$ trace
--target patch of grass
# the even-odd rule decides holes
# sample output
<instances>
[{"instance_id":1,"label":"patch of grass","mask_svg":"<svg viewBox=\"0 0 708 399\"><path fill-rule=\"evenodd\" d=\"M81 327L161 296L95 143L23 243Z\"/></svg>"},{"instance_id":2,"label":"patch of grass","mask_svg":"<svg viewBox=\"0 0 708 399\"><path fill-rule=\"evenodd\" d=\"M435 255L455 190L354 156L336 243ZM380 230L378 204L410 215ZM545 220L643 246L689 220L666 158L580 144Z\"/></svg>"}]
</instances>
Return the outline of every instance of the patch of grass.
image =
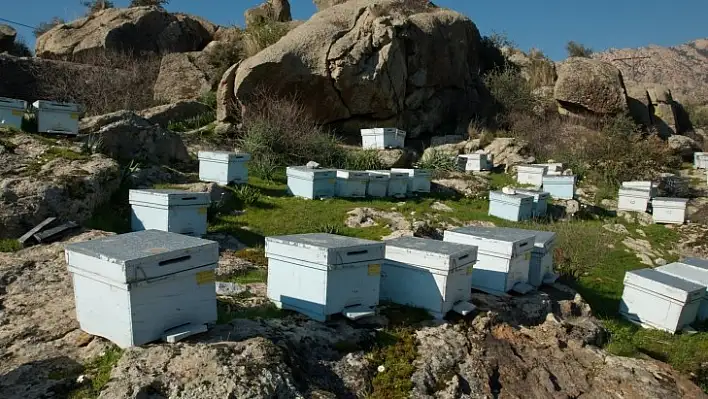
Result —
<instances>
[{"instance_id":1,"label":"patch of grass","mask_svg":"<svg viewBox=\"0 0 708 399\"><path fill-rule=\"evenodd\" d=\"M21 249L22 249L22 244L21 246L20 242L15 239L0 239L0 252L15 252Z\"/></svg>"},{"instance_id":2,"label":"patch of grass","mask_svg":"<svg viewBox=\"0 0 708 399\"><path fill-rule=\"evenodd\" d=\"M458 170L457 165L457 157L445 151L433 149L428 149L416 166L422 169L427 169L436 172L450 172Z\"/></svg>"},{"instance_id":3,"label":"patch of grass","mask_svg":"<svg viewBox=\"0 0 708 399\"><path fill-rule=\"evenodd\" d=\"M490 189L495 190L500 190L504 187L508 186L513 187L520 187L515 178L511 174L503 173L490 173L488 178L490 185Z\"/></svg>"},{"instance_id":4,"label":"patch of grass","mask_svg":"<svg viewBox=\"0 0 708 399\"><path fill-rule=\"evenodd\" d=\"M109 381L111 372L113 368L119 361L123 353L121 349L113 345L103 354L90 362L83 367L82 373L90 376L90 384L81 387L69 393L68 397L71 399L78 399L97 398L102 390Z\"/></svg>"},{"instance_id":5,"label":"patch of grass","mask_svg":"<svg viewBox=\"0 0 708 399\"><path fill-rule=\"evenodd\" d=\"M4 148L6 152L14 153L14 151L17 147L17 145L16 145L8 140L7 140L0 138L0 146ZM6 135L5 131L2 131L3 135Z\"/></svg>"},{"instance_id":6,"label":"patch of grass","mask_svg":"<svg viewBox=\"0 0 708 399\"><path fill-rule=\"evenodd\" d=\"M274 44L290 31L290 25L287 23L272 21L264 21L261 23L253 24L246 29L243 39L243 52L246 58L251 57L269 46Z\"/></svg>"},{"instance_id":7,"label":"patch of grass","mask_svg":"<svg viewBox=\"0 0 708 399\"><path fill-rule=\"evenodd\" d=\"M43 155L43 158L45 162L52 159L61 158L69 160L85 160L90 159L88 155L78 152L68 148L58 147L51 147L47 149Z\"/></svg>"},{"instance_id":8,"label":"patch of grass","mask_svg":"<svg viewBox=\"0 0 708 399\"><path fill-rule=\"evenodd\" d=\"M132 232L130 217L130 205L128 200L129 194L129 185L123 184L121 188L115 192L107 202L97 207L92 216L85 224L88 228L122 234Z\"/></svg>"},{"instance_id":9,"label":"patch of grass","mask_svg":"<svg viewBox=\"0 0 708 399\"><path fill-rule=\"evenodd\" d=\"M411 377L415 370L414 362L417 356L416 340L411 329L404 328L392 331L377 332L377 343L375 349L369 354L371 363L376 368L382 365L384 369L381 373L377 370L372 382L372 392L368 397L372 399L403 399L409 397L412 386Z\"/></svg>"},{"instance_id":10,"label":"patch of grass","mask_svg":"<svg viewBox=\"0 0 708 399\"><path fill-rule=\"evenodd\" d=\"M359 150L347 151L346 154L344 164L340 166L345 169L362 171L365 170L377 170L384 169L384 166L379 156L379 152L376 150L366 149L364 150Z\"/></svg>"},{"instance_id":11,"label":"patch of grass","mask_svg":"<svg viewBox=\"0 0 708 399\"><path fill-rule=\"evenodd\" d=\"M257 247L255 248L248 248L240 250L235 253L235 257L236 256L249 262L255 265L266 267L268 263L265 255L265 251L263 247ZM264 275L267 276L267 273ZM264 279L265 282L265 276Z\"/></svg>"},{"instance_id":12,"label":"patch of grass","mask_svg":"<svg viewBox=\"0 0 708 399\"><path fill-rule=\"evenodd\" d=\"M216 111L212 110L190 118L184 120L178 121L169 121L167 129L176 132L186 132L190 131L195 130L208 125L215 121L216 117Z\"/></svg>"},{"instance_id":13,"label":"patch of grass","mask_svg":"<svg viewBox=\"0 0 708 399\"><path fill-rule=\"evenodd\" d=\"M247 284L258 283L263 283L267 282L267 269L262 269L250 269L240 272L229 278L229 281L243 285Z\"/></svg>"},{"instance_id":14,"label":"patch of grass","mask_svg":"<svg viewBox=\"0 0 708 399\"><path fill-rule=\"evenodd\" d=\"M284 317L287 313L284 311L279 309L273 304L269 302L262 305L250 307L246 307L227 301L219 299L217 302L217 307L218 315L217 324L225 324L237 319L275 319Z\"/></svg>"}]
</instances>

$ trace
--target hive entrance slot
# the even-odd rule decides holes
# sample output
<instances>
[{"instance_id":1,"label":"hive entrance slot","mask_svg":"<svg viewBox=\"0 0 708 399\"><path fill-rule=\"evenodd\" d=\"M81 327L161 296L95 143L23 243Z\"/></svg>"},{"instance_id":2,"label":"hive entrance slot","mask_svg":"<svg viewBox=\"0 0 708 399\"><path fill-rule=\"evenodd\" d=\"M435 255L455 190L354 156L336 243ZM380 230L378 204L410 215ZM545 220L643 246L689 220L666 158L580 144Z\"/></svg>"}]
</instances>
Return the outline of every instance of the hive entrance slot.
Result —
<instances>
[{"instance_id":1,"label":"hive entrance slot","mask_svg":"<svg viewBox=\"0 0 708 399\"><path fill-rule=\"evenodd\" d=\"M185 255L187 256L183 256L175 258L162 261L161 261L157 264L160 266L165 266L173 264L182 262L190 259L192 257L189 255Z\"/></svg>"},{"instance_id":2,"label":"hive entrance slot","mask_svg":"<svg viewBox=\"0 0 708 399\"><path fill-rule=\"evenodd\" d=\"M180 200L186 201L189 200L195 200L198 198L194 197L185 197Z\"/></svg>"},{"instance_id":3,"label":"hive entrance slot","mask_svg":"<svg viewBox=\"0 0 708 399\"><path fill-rule=\"evenodd\" d=\"M457 259L461 260L465 259L469 257L469 255L464 255L460 257Z\"/></svg>"},{"instance_id":4,"label":"hive entrance slot","mask_svg":"<svg viewBox=\"0 0 708 399\"><path fill-rule=\"evenodd\" d=\"M367 253L369 251L367 250L362 250L358 251L355 251L347 252L348 257L349 256L358 255L362 255Z\"/></svg>"}]
</instances>

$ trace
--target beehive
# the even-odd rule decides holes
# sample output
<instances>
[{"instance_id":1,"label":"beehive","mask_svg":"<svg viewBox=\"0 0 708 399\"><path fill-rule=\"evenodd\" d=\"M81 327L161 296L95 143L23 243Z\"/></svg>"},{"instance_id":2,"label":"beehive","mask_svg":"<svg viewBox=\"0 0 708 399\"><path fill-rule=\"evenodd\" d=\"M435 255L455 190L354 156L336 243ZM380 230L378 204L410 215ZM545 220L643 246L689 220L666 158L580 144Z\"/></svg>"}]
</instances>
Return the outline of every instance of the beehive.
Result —
<instances>
[{"instance_id":1,"label":"beehive","mask_svg":"<svg viewBox=\"0 0 708 399\"><path fill-rule=\"evenodd\" d=\"M552 198L563 199L573 199L575 192L576 176L553 176L547 175L543 177L543 190L549 193Z\"/></svg>"},{"instance_id":2,"label":"beehive","mask_svg":"<svg viewBox=\"0 0 708 399\"><path fill-rule=\"evenodd\" d=\"M524 294L534 289L528 283L530 262L535 240L535 233L523 231L511 231L494 228L476 227L466 227L444 231L444 241L474 246L478 246L477 262L474 267L471 280L473 288L495 295L503 295L511 290Z\"/></svg>"},{"instance_id":3,"label":"beehive","mask_svg":"<svg viewBox=\"0 0 708 399\"><path fill-rule=\"evenodd\" d=\"M240 184L246 184L248 181L248 163L251 159L251 154L220 151L198 151L199 167L199 178L201 181L212 182L222 185L227 185L231 183Z\"/></svg>"},{"instance_id":4,"label":"beehive","mask_svg":"<svg viewBox=\"0 0 708 399\"><path fill-rule=\"evenodd\" d=\"M652 201L652 218L654 223L669 224L682 224L685 222L687 203L689 199L677 198L656 197Z\"/></svg>"},{"instance_id":5,"label":"beehive","mask_svg":"<svg viewBox=\"0 0 708 399\"><path fill-rule=\"evenodd\" d=\"M538 166L543 166L547 167L547 169L546 174L554 176L555 175L562 175L563 169L563 164L561 163L556 163L553 162L549 163L544 163L532 164Z\"/></svg>"},{"instance_id":6,"label":"beehive","mask_svg":"<svg viewBox=\"0 0 708 399\"><path fill-rule=\"evenodd\" d=\"M694 266L683 262L677 262L656 268L655 270L681 279L687 281L694 283L703 287L708 287L708 269ZM708 319L708 297L704 297L699 307L697 315L698 320L704 320Z\"/></svg>"},{"instance_id":7,"label":"beehive","mask_svg":"<svg viewBox=\"0 0 708 399\"><path fill-rule=\"evenodd\" d=\"M651 199L651 194L650 190L637 189L633 188L619 188L618 210L625 211L646 212Z\"/></svg>"},{"instance_id":8,"label":"beehive","mask_svg":"<svg viewBox=\"0 0 708 399\"><path fill-rule=\"evenodd\" d=\"M557 236L555 232L527 230L510 228L499 228L500 230L520 233L527 233L535 235L534 246L531 256L528 281L531 286L538 287L544 284L551 285L557 280L558 276L553 269L553 253Z\"/></svg>"},{"instance_id":9,"label":"beehive","mask_svg":"<svg viewBox=\"0 0 708 399\"><path fill-rule=\"evenodd\" d=\"M389 170L368 170L372 174L380 174L386 176L388 184L386 194L387 197L401 198L405 198L408 190L409 177L409 173L405 172L396 172Z\"/></svg>"},{"instance_id":10,"label":"beehive","mask_svg":"<svg viewBox=\"0 0 708 399\"><path fill-rule=\"evenodd\" d=\"M315 320L324 321L331 315L342 313L346 317L353 319L374 314L379 301L380 279L381 264L384 258L384 244L380 242L320 233L271 237L267 237L265 247L268 260L268 279L267 296L278 307L299 312Z\"/></svg>"},{"instance_id":11,"label":"beehive","mask_svg":"<svg viewBox=\"0 0 708 399\"><path fill-rule=\"evenodd\" d=\"M699 169L708 169L708 152L695 152L694 155L694 168Z\"/></svg>"},{"instance_id":12,"label":"beehive","mask_svg":"<svg viewBox=\"0 0 708 399\"><path fill-rule=\"evenodd\" d=\"M515 189L516 193L525 195L534 196L533 213L533 217L545 217L547 213L548 203L550 197L549 193L539 190L519 189Z\"/></svg>"},{"instance_id":13,"label":"beehive","mask_svg":"<svg viewBox=\"0 0 708 399\"><path fill-rule=\"evenodd\" d=\"M288 190L291 195L310 199L321 198L329 198L334 197L336 184L336 169L314 169L303 166L292 166L286 168Z\"/></svg>"},{"instance_id":14,"label":"beehive","mask_svg":"<svg viewBox=\"0 0 708 399\"><path fill-rule=\"evenodd\" d=\"M692 267L705 269L708 270L708 260L692 257L688 257L679 262L681 263L692 266Z\"/></svg>"},{"instance_id":15,"label":"beehive","mask_svg":"<svg viewBox=\"0 0 708 399\"><path fill-rule=\"evenodd\" d=\"M361 171L337 170L336 175L335 196L345 198L356 198L354 197L362 198L366 196L367 190L367 185L369 181L369 175L367 172Z\"/></svg>"},{"instance_id":16,"label":"beehive","mask_svg":"<svg viewBox=\"0 0 708 399\"><path fill-rule=\"evenodd\" d=\"M43 133L56 133L77 135L79 128L78 119L79 121L80 106L77 104L39 100L32 104L36 114L38 128L38 132Z\"/></svg>"},{"instance_id":17,"label":"beehive","mask_svg":"<svg viewBox=\"0 0 708 399\"><path fill-rule=\"evenodd\" d=\"M542 165L517 165L517 183L524 185L528 185L536 187L541 187L543 184L543 177L546 173L549 167Z\"/></svg>"},{"instance_id":18,"label":"beehive","mask_svg":"<svg viewBox=\"0 0 708 399\"><path fill-rule=\"evenodd\" d=\"M386 241L385 257L381 277L380 299L400 304L426 309L434 318L441 319L452 310L464 315L474 310L474 305L469 303L471 295L471 273L477 258L477 247L414 237L404 237Z\"/></svg>"},{"instance_id":19,"label":"beehive","mask_svg":"<svg viewBox=\"0 0 708 399\"><path fill-rule=\"evenodd\" d=\"M409 177L407 185L407 194L420 193L429 193L431 186L431 178L432 174L430 170L420 169L414 169L392 168L391 171L398 172L407 173Z\"/></svg>"},{"instance_id":20,"label":"beehive","mask_svg":"<svg viewBox=\"0 0 708 399\"><path fill-rule=\"evenodd\" d=\"M129 203L131 207L131 227L133 231L148 230L152 229L198 237L205 235L207 228L207 214L210 203L210 193L205 193L166 189L143 189L139 190L131 189L129 193Z\"/></svg>"},{"instance_id":21,"label":"beehive","mask_svg":"<svg viewBox=\"0 0 708 399\"><path fill-rule=\"evenodd\" d=\"M474 153L470 154L466 154L458 155L457 160L457 166L459 170L468 172L472 172L487 171L492 169L492 165L486 153Z\"/></svg>"},{"instance_id":22,"label":"beehive","mask_svg":"<svg viewBox=\"0 0 708 399\"><path fill-rule=\"evenodd\" d=\"M73 282L77 318L82 330L90 334L103 337L123 348L141 345L177 334L184 336L196 332L204 331L204 325L217 322L217 313L214 272L218 261L218 243L188 236L155 230L146 230L67 245L65 251L66 260Z\"/></svg>"},{"instance_id":23,"label":"beehive","mask_svg":"<svg viewBox=\"0 0 708 399\"><path fill-rule=\"evenodd\" d=\"M373 128L369 129L361 129L362 144L362 148L367 149L377 149L400 148L404 147L406 132L395 128Z\"/></svg>"},{"instance_id":24,"label":"beehive","mask_svg":"<svg viewBox=\"0 0 708 399\"><path fill-rule=\"evenodd\" d=\"M382 198L387 196L389 181L389 176L385 174L379 173L372 171L367 171L369 178L366 191L367 195L371 197Z\"/></svg>"},{"instance_id":25,"label":"beehive","mask_svg":"<svg viewBox=\"0 0 708 399\"><path fill-rule=\"evenodd\" d=\"M489 215L503 219L513 221L521 221L533 218L534 201L534 197L529 195L521 194L507 194L500 191L491 191L489 194Z\"/></svg>"},{"instance_id":26,"label":"beehive","mask_svg":"<svg viewBox=\"0 0 708 399\"><path fill-rule=\"evenodd\" d=\"M642 269L626 272L624 279L624 288L619 309L619 313L628 320L641 326L655 328L674 333L695 321L700 306L706 292L705 287L660 272L652 269Z\"/></svg>"},{"instance_id":27,"label":"beehive","mask_svg":"<svg viewBox=\"0 0 708 399\"><path fill-rule=\"evenodd\" d=\"M658 186L656 183L649 181L629 181L621 183L621 188L649 191L652 198L658 196Z\"/></svg>"},{"instance_id":28,"label":"beehive","mask_svg":"<svg viewBox=\"0 0 708 399\"><path fill-rule=\"evenodd\" d=\"M24 114L28 104L23 100L1 97L0 98L0 126L10 127L17 129L21 129Z\"/></svg>"}]
</instances>

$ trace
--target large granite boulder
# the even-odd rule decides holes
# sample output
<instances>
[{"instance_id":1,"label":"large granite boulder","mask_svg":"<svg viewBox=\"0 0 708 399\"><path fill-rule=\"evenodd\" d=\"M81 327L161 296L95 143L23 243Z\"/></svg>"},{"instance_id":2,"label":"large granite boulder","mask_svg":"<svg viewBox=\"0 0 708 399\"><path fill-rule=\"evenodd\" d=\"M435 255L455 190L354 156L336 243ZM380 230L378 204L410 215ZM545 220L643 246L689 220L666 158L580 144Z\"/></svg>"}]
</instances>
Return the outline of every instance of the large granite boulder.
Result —
<instances>
[{"instance_id":1,"label":"large granite boulder","mask_svg":"<svg viewBox=\"0 0 708 399\"><path fill-rule=\"evenodd\" d=\"M412 139L424 133L436 134L442 126L465 131L478 101L477 84L479 33L475 25L463 15L450 10L422 6L410 9L403 1L385 0L370 1L354 0L316 13L311 19L291 31L278 42L240 64L235 77L235 96L245 108L256 101L264 89L275 95L297 96L303 107L320 123L339 125L346 133L357 134L360 127L382 122L394 123L408 132Z\"/></svg>"},{"instance_id":2,"label":"large granite boulder","mask_svg":"<svg viewBox=\"0 0 708 399\"><path fill-rule=\"evenodd\" d=\"M267 0L258 6L248 9L244 14L246 26L251 26L269 22L288 22L292 20L290 5L288 0Z\"/></svg>"},{"instance_id":3,"label":"large granite boulder","mask_svg":"<svg viewBox=\"0 0 708 399\"><path fill-rule=\"evenodd\" d=\"M4 24L0 24L0 53L12 50L14 45L17 34L16 30L12 27L8 25Z\"/></svg>"},{"instance_id":4,"label":"large granite boulder","mask_svg":"<svg viewBox=\"0 0 708 399\"><path fill-rule=\"evenodd\" d=\"M598 115L613 115L628 111L628 103L626 90L621 73L616 67L609 63L593 59L578 57L571 57L559 65L557 69L558 77L554 90L554 97L561 107L573 113L581 114L586 113Z\"/></svg>"}]
</instances>

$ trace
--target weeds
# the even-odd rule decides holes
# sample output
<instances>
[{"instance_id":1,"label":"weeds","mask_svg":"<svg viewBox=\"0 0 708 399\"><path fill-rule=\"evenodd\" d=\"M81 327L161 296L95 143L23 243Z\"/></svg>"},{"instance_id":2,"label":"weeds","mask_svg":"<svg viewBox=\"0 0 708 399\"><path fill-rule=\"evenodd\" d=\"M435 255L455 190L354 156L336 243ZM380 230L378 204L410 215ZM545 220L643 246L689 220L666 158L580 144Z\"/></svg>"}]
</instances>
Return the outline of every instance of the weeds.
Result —
<instances>
[{"instance_id":1,"label":"weeds","mask_svg":"<svg viewBox=\"0 0 708 399\"><path fill-rule=\"evenodd\" d=\"M384 169L384 166L379 156L379 152L376 150L366 149L368 150L360 150L348 151L346 152L344 165L340 165L343 169L354 170L377 170Z\"/></svg>"},{"instance_id":2,"label":"weeds","mask_svg":"<svg viewBox=\"0 0 708 399\"><path fill-rule=\"evenodd\" d=\"M0 252L15 252L21 249L22 249L22 244L21 246L20 242L15 239L0 239Z\"/></svg>"},{"instance_id":3,"label":"weeds","mask_svg":"<svg viewBox=\"0 0 708 399\"><path fill-rule=\"evenodd\" d=\"M437 172L451 172L457 170L457 160L455 156L447 152L434 149L428 149L425 153L417 165L418 168L431 170Z\"/></svg>"},{"instance_id":4,"label":"weeds","mask_svg":"<svg viewBox=\"0 0 708 399\"><path fill-rule=\"evenodd\" d=\"M101 355L82 367L81 373L90 376L90 382L86 385L79 388L69 393L68 397L72 399L77 399L96 398L100 395L101 391L109 381L111 372L113 368L119 361L123 353L121 349L113 345Z\"/></svg>"},{"instance_id":5,"label":"weeds","mask_svg":"<svg viewBox=\"0 0 708 399\"><path fill-rule=\"evenodd\" d=\"M246 29L243 39L243 58L248 58L258 53L264 49L274 44L282 38L290 30L290 26L287 22L265 21L260 23L251 25Z\"/></svg>"},{"instance_id":6,"label":"weeds","mask_svg":"<svg viewBox=\"0 0 708 399\"><path fill-rule=\"evenodd\" d=\"M216 112L212 110L190 118L184 120L178 121L172 121L168 123L168 130L175 132L186 132L201 128L208 125L216 120Z\"/></svg>"}]
</instances>

